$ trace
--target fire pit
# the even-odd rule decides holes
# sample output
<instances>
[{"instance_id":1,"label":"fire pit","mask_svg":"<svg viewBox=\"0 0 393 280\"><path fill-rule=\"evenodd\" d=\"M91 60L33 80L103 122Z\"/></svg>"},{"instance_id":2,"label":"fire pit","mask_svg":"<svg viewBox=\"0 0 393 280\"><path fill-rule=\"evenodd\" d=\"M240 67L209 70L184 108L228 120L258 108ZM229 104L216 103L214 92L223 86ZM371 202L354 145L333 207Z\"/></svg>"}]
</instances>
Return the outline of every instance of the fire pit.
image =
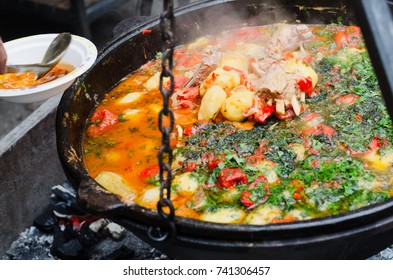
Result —
<instances>
[{"instance_id":1,"label":"fire pit","mask_svg":"<svg viewBox=\"0 0 393 280\"><path fill-rule=\"evenodd\" d=\"M52 187L52 194L50 197L50 204L34 221L34 225L24 230L8 249L2 259L23 260L33 259L44 260L54 259L99 260L128 259L168 259L165 255L148 245L142 241L129 231L107 219L91 215L82 211L75 202L74 192L69 183Z\"/></svg>"}]
</instances>

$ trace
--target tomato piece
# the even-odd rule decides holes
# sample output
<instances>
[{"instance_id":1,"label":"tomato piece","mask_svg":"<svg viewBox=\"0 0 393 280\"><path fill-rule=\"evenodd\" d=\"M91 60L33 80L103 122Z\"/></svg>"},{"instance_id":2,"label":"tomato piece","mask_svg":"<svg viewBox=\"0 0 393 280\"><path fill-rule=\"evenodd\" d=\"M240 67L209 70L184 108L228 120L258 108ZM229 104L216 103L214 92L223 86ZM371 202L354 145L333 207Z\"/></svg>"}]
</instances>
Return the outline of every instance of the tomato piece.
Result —
<instances>
[{"instance_id":1,"label":"tomato piece","mask_svg":"<svg viewBox=\"0 0 393 280\"><path fill-rule=\"evenodd\" d=\"M240 198L240 202L247 208L251 208L255 207L255 202L254 202L251 200L252 194L250 191L246 190L245 190L241 193Z\"/></svg>"},{"instance_id":2,"label":"tomato piece","mask_svg":"<svg viewBox=\"0 0 393 280\"><path fill-rule=\"evenodd\" d=\"M197 167L197 163L195 162L187 162L186 161L185 166L186 171L190 172L194 171Z\"/></svg>"},{"instance_id":3,"label":"tomato piece","mask_svg":"<svg viewBox=\"0 0 393 280\"><path fill-rule=\"evenodd\" d=\"M336 103L340 105L345 104L349 106L356 102L359 97L358 95L354 94L347 94L342 96L341 96L336 99Z\"/></svg>"},{"instance_id":4,"label":"tomato piece","mask_svg":"<svg viewBox=\"0 0 393 280\"><path fill-rule=\"evenodd\" d=\"M183 88L185 84L189 81L189 78L185 76L177 75L176 77L175 75L174 82L175 82L174 85L175 90L178 89L179 89Z\"/></svg>"},{"instance_id":5,"label":"tomato piece","mask_svg":"<svg viewBox=\"0 0 393 280\"><path fill-rule=\"evenodd\" d=\"M282 219L280 219L274 218L271 222L272 224L283 223L287 223L292 222L296 220L296 217L290 216L292 217L286 217Z\"/></svg>"},{"instance_id":6,"label":"tomato piece","mask_svg":"<svg viewBox=\"0 0 393 280\"><path fill-rule=\"evenodd\" d=\"M221 163L225 161L220 159L215 158L217 159L214 159L208 162L208 168L211 169L211 170L216 168Z\"/></svg>"},{"instance_id":7,"label":"tomato piece","mask_svg":"<svg viewBox=\"0 0 393 280\"><path fill-rule=\"evenodd\" d=\"M370 149L364 152L360 152L349 149L349 153L353 156L365 156L370 154L378 150L382 145L381 140L380 142L379 138L377 134L373 139L368 146L369 146Z\"/></svg>"},{"instance_id":8,"label":"tomato piece","mask_svg":"<svg viewBox=\"0 0 393 280\"><path fill-rule=\"evenodd\" d=\"M268 118L273 114L274 110L274 105L268 106L268 105L264 107L262 106L258 108L260 109L254 116L255 120L260 123L264 123L266 120Z\"/></svg>"},{"instance_id":9,"label":"tomato piece","mask_svg":"<svg viewBox=\"0 0 393 280\"><path fill-rule=\"evenodd\" d=\"M263 160L264 160L265 156L262 154L256 154L252 155L246 158L247 165L248 164L252 166L255 166Z\"/></svg>"},{"instance_id":10,"label":"tomato piece","mask_svg":"<svg viewBox=\"0 0 393 280\"><path fill-rule=\"evenodd\" d=\"M189 78L185 77L187 76L178 75L174 77L174 90L182 89L187 82L188 82ZM167 81L164 85L165 88L168 89L169 89L170 85L170 81Z\"/></svg>"},{"instance_id":11,"label":"tomato piece","mask_svg":"<svg viewBox=\"0 0 393 280\"><path fill-rule=\"evenodd\" d=\"M358 47L362 40L361 37L361 31L360 27L356 26L348 26L345 30L347 42L348 45L352 47Z\"/></svg>"},{"instance_id":12,"label":"tomato piece","mask_svg":"<svg viewBox=\"0 0 393 280\"><path fill-rule=\"evenodd\" d=\"M298 192L303 190L304 189L304 185L303 181L302 181L298 179L293 179L290 184L292 186L296 188L296 192L297 190Z\"/></svg>"},{"instance_id":13,"label":"tomato piece","mask_svg":"<svg viewBox=\"0 0 393 280\"><path fill-rule=\"evenodd\" d=\"M181 94L180 94L178 98L182 100L189 100L193 101L199 94L199 87L190 87L188 88L183 90Z\"/></svg>"},{"instance_id":14,"label":"tomato piece","mask_svg":"<svg viewBox=\"0 0 393 280\"><path fill-rule=\"evenodd\" d=\"M346 33L340 31L340 32L335 33L334 38L337 48L342 48L344 46L348 45L347 37Z\"/></svg>"},{"instance_id":15,"label":"tomato piece","mask_svg":"<svg viewBox=\"0 0 393 280\"><path fill-rule=\"evenodd\" d=\"M225 154L222 154L218 156L210 152L206 152L202 157L202 161L205 163L207 163L207 165L210 170L215 169L220 163L224 162L225 156Z\"/></svg>"},{"instance_id":16,"label":"tomato piece","mask_svg":"<svg viewBox=\"0 0 393 280\"><path fill-rule=\"evenodd\" d=\"M189 125L185 127L183 131L183 134L187 136L191 136L193 134L197 131L197 129L195 125Z\"/></svg>"},{"instance_id":17,"label":"tomato piece","mask_svg":"<svg viewBox=\"0 0 393 280\"><path fill-rule=\"evenodd\" d=\"M369 146L372 151L376 151L377 150L382 146L379 140L378 135L376 135L373 139Z\"/></svg>"},{"instance_id":18,"label":"tomato piece","mask_svg":"<svg viewBox=\"0 0 393 280\"><path fill-rule=\"evenodd\" d=\"M345 33L350 34L360 34L361 32L361 30L359 26L347 26L345 30Z\"/></svg>"},{"instance_id":19,"label":"tomato piece","mask_svg":"<svg viewBox=\"0 0 393 280\"><path fill-rule=\"evenodd\" d=\"M200 127L196 125L192 124L188 125L184 128L183 133L184 135L189 136L193 135L196 132L200 129Z\"/></svg>"},{"instance_id":20,"label":"tomato piece","mask_svg":"<svg viewBox=\"0 0 393 280\"><path fill-rule=\"evenodd\" d=\"M293 198L296 200L301 200L302 199L300 194L297 192L296 191L293 195Z\"/></svg>"},{"instance_id":21,"label":"tomato piece","mask_svg":"<svg viewBox=\"0 0 393 280\"><path fill-rule=\"evenodd\" d=\"M118 122L118 116L115 114L106 109L100 109L95 112L92 117L91 120L94 124L88 127L87 132L88 136L96 136L101 134L107 131L111 128Z\"/></svg>"},{"instance_id":22,"label":"tomato piece","mask_svg":"<svg viewBox=\"0 0 393 280\"><path fill-rule=\"evenodd\" d=\"M309 166L315 168L320 168L321 164L320 159L318 158L314 158L316 159L312 159L309 163Z\"/></svg>"},{"instance_id":23,"label":"tomato piece","mask_svg":"<svg viewBox=\"0 0 393 280\"><path fill-rule=\"evenodd\" d=\"M305 77L297 81L297 85L299 86L300 91L307 93L308 97L310 97L312 92L313 92L313 86L311 77Z\"/></svg>"},{"instance_id":24,"label":"tomato piece","mask_svg":"<svg viewBox=\"0 0 393 280\"><path fill-rule=\"evenodd\" d=\"M307 122L308 122L320 119L321 118L319 114L315 112L310 112L312 113L308 113L304 115L303 115L300 117L302 121Z\"/></svg>"},{"instance_id":25,"label":"tomato piece","mask_svg":"<svg viewBox=\"0 0 393 280\"><path fill-rule=\"evenodd\" d=\"M185 100L194 101L195 99L199 94L199 87L190 87L185 89L180 93L178 95L178 99L181 100Z\"/></svg>"},{"instance_id":26,"label":"tomato piece","mask_svg":"<svg viewBox=\"0 0 393 280\"><path fill-rule=\"evenodd\" d=\"M268 185L265 186L265 189L266 193L261 197L256 194L253 195L251 189L256 187L258 184L257 180L258 181L263 182L267 182L267 179L263 176L259 176L250 186L250 190L244 190L241 194L239 199L242 204L248 209L251 209L267 201L269 197L270 193L270 190Z\"/></svg>"},{"instance_id":27,"label":"tomato piece","mask_svg":"<svg viewBox=\"0 0 393 280\"><path fill-rule=\"evenodd\" d=\"M250 42L255 41L261 38L261 32L256 28L248 27L250 28L244 28L237 31L230 35L230 37L226 38L224 42L221 43L224 49L229 49L227 50L235 49L238 43L241 42Z\"/></svg>"},{"instance_id":28,"label":"tomato piece","mask_svg":"<svg viewBox=\"0 0 393 280\"><path fill-rule=\"evenodd\" d=\"M242 184L246 184L248 182L247 175L242 169L238 168L226 168L222 169L217 179L218 183L221 188L230 189L235 187L238 183Z\"/></svg>"},{"instance_id":29,"label":"tomato piece","mask_svg":"<svg viewBox=\"0 0 393 280\"><path fill-rule=\"evenodd\" d=\"M244 28L237 31L231 36L232 40L237 41L235 42L253 41L257 40L260 38L261 34L258 28Z\"/></svg>"},{"instance_id":30,"label":"tomato piece","mask_svg":"<svg viewBox=\"0 0 393 280\"><path fill-rule=\"evenodd\" d=\"M268 182L265 176L261 175L257 177L254 181L254 182L251 183L249 187L250 189L255 188L261 183L266 183Z\"/></svg>"},{"instance_id":31,"label":"tomato piece","mask_svg":"<svg viewBox=\"0 0 393 280\"><path fill-rule=\"evenodd\" d=\"M331 127L326 125L320 124L313 127L307 129L303 131L303 134L306 135L318 135L322 134L328 137L330 137L336 134L336 131Z\"/></svg>"},{"instance_id":32,"label":"tomato piece","mask_svg":"<svg viewBox=\"0 0 393 280\"><path fill-rule=\"evenodd\" d=\"M151 183L159 180L160 168L158 165L155 165L148 167L142 171L139 175L140 179L147 183Z\"/></svg>"},{"instance_id":33,"label":"tomato piece","mask_svg":"<svg viewBox=\"0 0 393 280\"><path fill-rule=\"evenodd\" d=\"M187 51L185 50L175 50L174 54L174 58L176 66L177 67L182 67L189 68L193 67L201 62L202 55L199 53L187 53Z\"/></svg>"},{"instance_id":34,"label":"tomato piece","mask_svg":"<svg viewBox=\"0 0 393 280\"><path fill-rule=\"evenodd\" d=\"M363 42L362 41L361 36L361 32L360 27L356 26L349 26L345 28L344 32L341 31L336 33L334 36L334 38L337 48L341 48L346 46L355 47L359 47L359 43Z\"/></svg>"},{"instance_id":35,"label":"tomato piece","mask_svg":"<svg viewBox=\"0 0 393 280\"><path fill-rule=\"evenodd\" d=\"M261 99L259 99L255 102L258 102L256 106L258 109L258 111L249 116L248 119L251 121L256 121L260 123L264 123L266 120L268 118L273 114L275 106L274 105L268 106L265 101Z\"/></svg>"}]
</instances>

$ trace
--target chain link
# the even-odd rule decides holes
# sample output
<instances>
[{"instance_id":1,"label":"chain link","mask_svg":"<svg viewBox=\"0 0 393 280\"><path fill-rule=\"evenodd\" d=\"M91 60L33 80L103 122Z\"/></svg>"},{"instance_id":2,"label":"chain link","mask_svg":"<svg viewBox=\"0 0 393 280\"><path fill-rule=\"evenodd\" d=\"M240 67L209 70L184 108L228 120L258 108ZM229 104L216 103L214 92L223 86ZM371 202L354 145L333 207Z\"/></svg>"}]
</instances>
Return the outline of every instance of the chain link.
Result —
<instances>
[{"instance_id":1,"label":"chain link","mask_svg":"<svg viewBox=\"0 0 393 280\"><path fill-rule=\"evenodd\" d=\"M170 199L171 189L172 173L171 168L173 156L170 144L170 135L174 127L174 115L169 106L169 99L174 91L174 76L172 71L173 67L173 56L175 44L174 39L174 25L173 0L164 0L164 11L161 15L160 22L162 41L162 71L160 77L159 89L163 97L163 108L160 112L158 118L158 125L159 129L162 134L162 144L158 156L160 171L160 198L157 206L157 210L161 218L165 224L165 229L154 227L149 228L148 233L149 238L157 242L168 241L173 241L176 235L176 230L174 222L175 211ZM169 88L164 87L164 78L169 77Z\"/></svg>"}]
</instances>

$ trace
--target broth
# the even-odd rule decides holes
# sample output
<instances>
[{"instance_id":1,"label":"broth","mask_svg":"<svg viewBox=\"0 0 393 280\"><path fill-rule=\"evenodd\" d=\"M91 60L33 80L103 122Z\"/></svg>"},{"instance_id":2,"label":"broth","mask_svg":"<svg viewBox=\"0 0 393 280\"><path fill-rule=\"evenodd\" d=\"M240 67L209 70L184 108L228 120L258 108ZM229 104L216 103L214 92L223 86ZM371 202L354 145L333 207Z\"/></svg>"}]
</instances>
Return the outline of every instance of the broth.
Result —
<instances>
[{"instance_id":1,"label":"broth","mask_svg":"<svg viewBox=\"0 0 393 280\"><path fill-rule=\"evenodd\" d=\"M46 74L42 77L36 80L36 75L34 72L16 73L8 73L0 75L0 89L19 89L29 87L36 86L52 81L61 77L71 72L75 69L73 65L61 62L60 62Z\"/></svg>"}]
</instances>

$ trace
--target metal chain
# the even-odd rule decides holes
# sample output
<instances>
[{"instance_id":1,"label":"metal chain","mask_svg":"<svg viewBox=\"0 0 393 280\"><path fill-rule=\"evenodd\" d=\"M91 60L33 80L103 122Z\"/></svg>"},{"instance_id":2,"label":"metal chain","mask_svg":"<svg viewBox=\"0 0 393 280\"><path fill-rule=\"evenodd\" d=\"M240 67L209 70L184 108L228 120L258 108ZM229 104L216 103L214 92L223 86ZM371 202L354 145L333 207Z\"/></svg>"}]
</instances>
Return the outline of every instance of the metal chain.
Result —
<instances>
[{"instance_id":1,"label":"metal chain","mask_svg":"<svg viewBox=\"0 0 393 280\"><path fill-rule=\"evenodd\" d=\"M170 146L170 135L174 127L174 115L169 106L169 99L174 91L174 76L172 71L173 67L173 56L175 44L174 39L174 27L173 0L164 0L164 11L161 15L160 22L162 41L162 71L160 77L159 89L163 97L163 108L160 112L158 118L158 125L162 135L162 144L158 155L160 170L159 179L160 177L160 198L157 204L157 210L165 225L165 229L154 227L149 228L148 234L151 239L158 242L165 241L173 241L176 235L176 230L174 222L175 211L170 199L172 175L171 167L173 157L172 150ZM164 78L170 77L169 88L164 86Z\"/></svg>"}]
</instances>

